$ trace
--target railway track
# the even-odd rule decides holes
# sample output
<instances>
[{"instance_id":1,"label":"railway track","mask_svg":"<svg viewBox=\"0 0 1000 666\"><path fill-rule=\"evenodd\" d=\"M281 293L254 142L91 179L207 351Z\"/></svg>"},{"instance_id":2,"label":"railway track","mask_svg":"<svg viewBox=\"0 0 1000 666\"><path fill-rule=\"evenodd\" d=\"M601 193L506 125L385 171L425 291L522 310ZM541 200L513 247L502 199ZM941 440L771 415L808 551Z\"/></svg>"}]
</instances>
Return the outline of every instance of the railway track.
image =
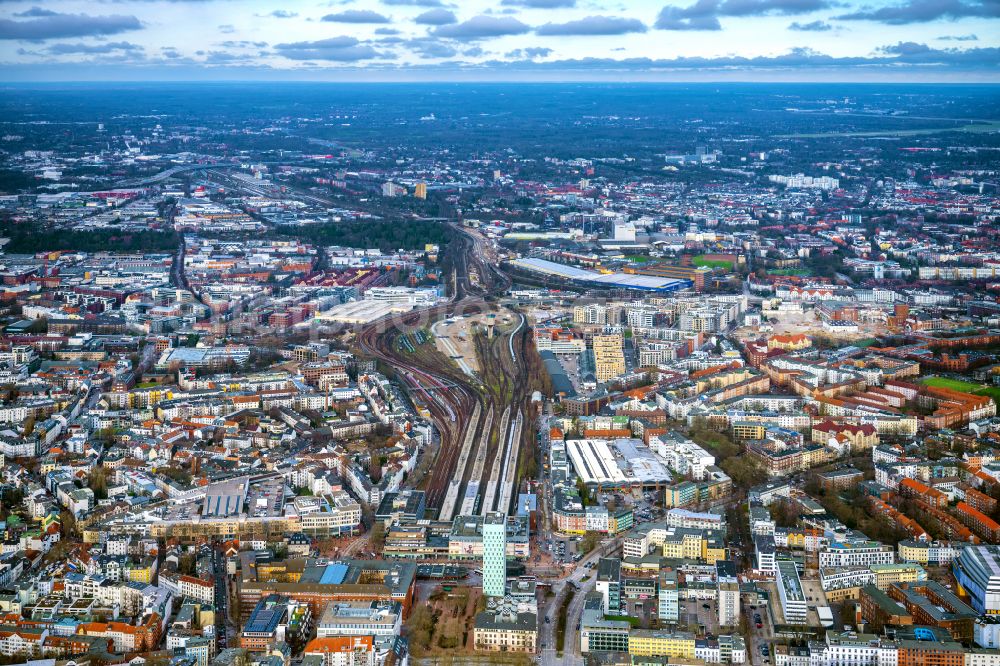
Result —
<instances>
[{"instance_id":1,"label":"railway track","mask_svg":"<svg viewBox=\"0 0 1000 666\"><path fill-rule=\"evenodd\" d=\"M486 487L486 491L479 511L483 515L493 510L494 505L498 488L500 471L503 465L502 454L504 450L503 441L509 422L510 412L510 407L508 406L503 413L500 424L499 435L497 439L497 447L492 457L492 461L489 468L489 476L488 481L485 477L485 469L483 481Z\"/></svg>"},{"instance_id":2,"label":"railway track","mask_svg":"<svg viewBox=\"0 0 1000 666\"><path fill-rule=\"evenodd\" d=\"M427 487L427 506L438 509L444 499L448 484L458 463L462 437L468 426L468 420L479 400L479 391L470 381L469 377L456 368L452 370L446 362L423 363L420 359L400 352L396 344L396 337L403 331L429 320L449 316L457 304L453 302L422 310L414 311L393 320L394 326L385 320L374 321L359 332L357 342L362 354L382 361L395 369L398 377L405 381L409 389L427 396L426 407L439 434L440 445ZM482 308L482 302L471 297L463 300L463 307L466 312Z\"/></svg>"},{"instance_id":3,"label":"railway track","mask_svg":"<svg viewBox=\"0 0 1000 666\"><path fill-rule=\"evenodd\" d=\"M501 492L497 505L497 510L506 512L510 510L518 491L519 479L519 464L523 447L528 443L527 439L531 436L532 429L528 428L526 434L524 426L526 415L530 414L531 384L528 366L523 353L529 343L529 334L524 316L519 313L520 321L510 335L507 347L508 354L503 357L505 369L512 376L514 389L512 403L516 409L516 416L512 424L507 445L506 466L501 482Z\"/></svg>"},{"instance_id":4,"label":"railway track","mask_svg":"<svg viewBox=\"0 0 1000 666\"><path fill-rule=\"evenodd\" d=\"M510 511L511 501L516 489L517 482L516 475L523 421L523 413L519 410L515 419L511 424L506 444L506 454L504 458L504 464L499 485L499 495L494 509L506 513Z\"/></svg>"},{"instance_id":5,"label":"railway track","mask_svg":"<svg viewBox=\"0 0 1000 666\"><path fill-rule=\"evenodd\" d=\"M511 360L512 363L516 363L517 360L514 349L514 341L516 336L524 325L526 320L523 314L517 313L520 320L518 326L511 333L508 340L508 347Z\"/></svg>"},{"instance_id":6,"label":"railway track","mask_svg":"<svg viewBox=\"0 0 1000 666\"><path fill-rule=\"evenodd\" d=\"M439 519L448 520L459 514L482 513L489 511L509 511L518 490L520 457L525 438L524 425L530 402L530 385L527 366L521 356L528 333L523 317L510 333L493 340L478 338L478 353L483 364L485 383L476 382L461 383L468 377L455 367L437 368L437 383L446 382L453 386L443 397L454 398L457 391L467 397L449 409L447 404L442 408L448 414L452 409L461 416L453 422L448 420L440 431L442 443L428 487L427 506L440 509ZM395 363L409 365L408 359ZM425 376L426 369L415 377Z\"/></svg>"},{"instance_id":7,"label":"railway track","mask_svg":"<svg viewBox=\"0 0 1000 666\"><path fill-rule=\"evenodd\" d=\"M516 487L517 463L528 384L527 368L516 356L527 332L523 315L505 343L492 344L488 360L495 380L494 386L486 387L477 378L439 358L400 350L395 341L403 328L460 314L467 315L492 309L487 301L506 292L513 281L490 260L490 252L483 237L456 226L449 248L453 271L454 292L449 303L409 313L395 320L396 325L386 328L386 321L374 322L358 333L358 345L363 353L392 367L411 390L421 394L439 435L440 444L426 486L427 507L439 509L439 519L451 519L458 512L486 511L499 504L506 511ZM504 410L499 424L494 421L502 406ZM474 283L469 277L470 272L478 276ZM484 500L476 506L477 495Z\"/></svg>"},{"instance_id":8,"label":"railway track","mask_svg":"<svg viewBox=\"0 0 1000 666\"><path fill-rule=\"evenodd\" d=\"M493 430L493 425L495 410L491 405L484 427L482 428L472 468L469 474L460 514L465 515L472 515L477 513L481 504L479 500L481 495L481 482L487 454Z\"/></svg>"},{"instance_id":9,"label":"railway track","mask_svg":"<svg viewBox=\"0 0 1000 666\"><path fill-rule=\"evenodd\" d=\"M450 520L455 512L455 508L459 501L459 492L463 484L463 479L470 454L474 447L475 438L481 414L482 403L477 402L470 421L467 427L456 467L455 474L450 480L440 509L439 520ZM490 420L492 416L492 407L490 407Z\"/></svg>"}]
</instances>

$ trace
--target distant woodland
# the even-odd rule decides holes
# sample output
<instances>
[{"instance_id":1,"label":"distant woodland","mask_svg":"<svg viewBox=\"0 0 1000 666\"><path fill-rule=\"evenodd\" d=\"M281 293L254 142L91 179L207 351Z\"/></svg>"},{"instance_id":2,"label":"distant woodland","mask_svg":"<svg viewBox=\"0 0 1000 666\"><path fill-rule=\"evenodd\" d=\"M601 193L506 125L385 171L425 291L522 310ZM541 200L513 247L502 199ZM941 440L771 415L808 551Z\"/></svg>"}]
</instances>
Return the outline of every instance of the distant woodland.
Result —
<instances>
[{"instance_id":1,"label":"distant woodland","mask_svg":"<svg viewBox=\"0 0 1000 666\"><path fill-rule=\"evenodd\" d=\"M32 254L45 251L79 251L91 253L106 251L121 252L173 252L179 244L179 235L173 231L153 231L149 230L135 231L110 230L78 231L70 231L62 229L39 229L26 225L4 224L0 226L0 236L11 239L4 249L7 253L18 254Z\"/></svg>"}]
</instances>

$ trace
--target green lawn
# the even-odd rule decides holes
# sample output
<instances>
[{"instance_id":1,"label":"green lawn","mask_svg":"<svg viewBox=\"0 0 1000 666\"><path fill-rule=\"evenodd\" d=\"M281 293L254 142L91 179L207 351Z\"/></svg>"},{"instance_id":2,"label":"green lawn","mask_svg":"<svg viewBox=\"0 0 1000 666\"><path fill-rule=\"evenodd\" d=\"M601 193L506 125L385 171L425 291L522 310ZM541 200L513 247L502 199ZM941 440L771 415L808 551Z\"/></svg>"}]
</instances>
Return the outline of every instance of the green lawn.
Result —
<instances>
[{"instance_id":1,"label":"green lawn","mask_svg":"<svg viewBox=\"0 0 1000 666\"><path fill-rule=\"evenodd\" d=\"M1000 387L988 387L986 388L982 388L975 391L974 390L974 394L979 395L992 397L991 398L1000 405Z\"/></svg>"},{"instance_id":2,"label":"green lawn","mask_svg":"<svg viewBox=\"0 0 1000 666\"><path fill-rule=\"evenodd\" d=\"M722 260L710 260L705 258L704 255L700 255L693 258L692 262L695 266L702 267L732 269L733 267L733 262Z\"/></svg>"},{"instance_id":3,"label":"green lawn","mask_svg":"<svg viewBox=\"0 0 1000 666\"><path fill-rule=\"evenodd\" d=\"M923 383L929 386L945 388L957 391L971 393L979 390L984 389L983 385L971 382L943 377L930 377L923 380Z\"/></svg>"}]
</instances>

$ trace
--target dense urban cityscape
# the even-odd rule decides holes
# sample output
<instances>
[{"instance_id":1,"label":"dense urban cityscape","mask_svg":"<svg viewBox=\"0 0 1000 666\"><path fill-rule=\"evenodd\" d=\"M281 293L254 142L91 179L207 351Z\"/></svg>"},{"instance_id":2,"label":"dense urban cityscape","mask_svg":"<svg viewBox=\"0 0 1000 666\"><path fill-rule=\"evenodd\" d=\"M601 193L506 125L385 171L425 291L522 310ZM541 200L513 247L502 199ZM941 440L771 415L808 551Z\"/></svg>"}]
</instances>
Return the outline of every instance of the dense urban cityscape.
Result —
<instances>
[{"instance_id":1,"label":"dense urban cityscape","mask_svg":"<svg viewBox=\"0 0 1000 666\"><path fill-rule=\"evenodd\" d=\"M0 98L0 663L54 666L389 666L409 664L527 664L821 666L1000 666L1000 191L1000 97L991 86L503 84L345 86L125 84L8 87Z\"/></svg>"}]
</instances>

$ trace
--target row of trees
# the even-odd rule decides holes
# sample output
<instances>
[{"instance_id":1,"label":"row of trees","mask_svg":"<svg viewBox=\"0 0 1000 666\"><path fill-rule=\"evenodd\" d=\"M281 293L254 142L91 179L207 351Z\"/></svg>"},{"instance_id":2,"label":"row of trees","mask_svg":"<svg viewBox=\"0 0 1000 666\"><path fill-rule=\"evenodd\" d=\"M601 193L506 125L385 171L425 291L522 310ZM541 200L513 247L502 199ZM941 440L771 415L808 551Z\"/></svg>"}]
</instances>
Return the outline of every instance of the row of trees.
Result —
<instances>
[{"instance_id":1,"label":"row of trees","mask_svg":"<svg viewBox=\"0 0 1000 666\"><path fill-rule=\"evenodd\" d=\"M0 235L11 239L4 249L10 253L31 254L47 251L76 251L92 253L112 251L119 252L173 252L179 244L179 235L172 230L168 231L141 230L124 232L120 230L75 231L60 229L42 229L27 225L7 223L0 225Z\"/></svg>"},{"instance_id":2,"label":"row of trees","mask_svg":"<svg viewBox=\"0 0 1000 666\"><path fill-rule=\"evenodd\" d=\"M172 230L148 230L126 231L107 229L87 231L77 231L51 228L46 230L8 222L0 225L0 235L10 239L5 249L11 253L32 254L45 251L78 251L92 253L106 251L129 252L173 252L180 242L179 234ZM366 248L378 248L384 251L401 250L421 250L427 243L445 245L451 236L450 228L439 222L420 220L367 220L343 222L304 227L278 227L279 235L293 236L318 245L341 245Z\"/></svg>"},{"instance_id":3,"label":"row of trees","mask_svg":"<svg viewBox=\"0 0 1000 666\"><path fill-rule=\"evenodd\" d=\"M873 539L884 542L893 543L910 538L910 534L881 515L872 515L867 502L858 488L825 492L817 482L811 480L804 489L809 494L819 500L825 509L849 528L859 530ZM787 514L779 509L779 515ZM904 511L908 515L912 516L915 514ZM932 529L925 524L926 529Z\"/></svg>"},{"instance_id":4,"label":"row of trees","mask_svg":"<svg viewBox=\"0 0 1000 666\"><path fill-rule=\"evenodd\" d=\"M298 227L282 226L277 229L279 234L290 236L318 245L339 245L366 248L377 248L383 251L390 251L398 249L411 250L422 250L426 244L445 245L451 236L450 228L440 222L423 220L383 220L350 221Z\"/></svg>"}]
</instances>

